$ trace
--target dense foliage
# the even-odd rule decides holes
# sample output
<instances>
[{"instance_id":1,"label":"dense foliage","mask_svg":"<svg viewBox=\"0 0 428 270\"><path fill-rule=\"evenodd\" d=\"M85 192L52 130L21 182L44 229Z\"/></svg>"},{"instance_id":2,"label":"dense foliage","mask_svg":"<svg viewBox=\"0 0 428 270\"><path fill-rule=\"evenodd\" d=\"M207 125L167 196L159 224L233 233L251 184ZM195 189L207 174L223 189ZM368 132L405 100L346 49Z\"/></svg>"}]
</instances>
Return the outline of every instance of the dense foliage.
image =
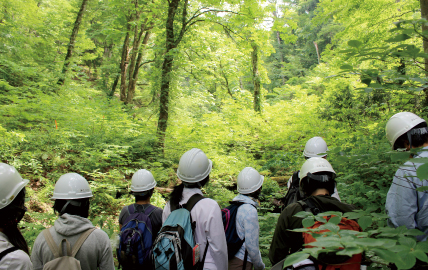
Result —
<instances>
[{"instance_id":1,"label":"dense foliage","mask_svg":"<svg viewBox=\"0 0 428 270\"><path fill-rule=\"evenodd\" d=\"M133 202L128 190L132 174L141 167L150 170L161 188L170 188L178 182L175 173L181 154L193 147L201 148L213 161L211 180L204 192L224 207L236 194L236 176L244 167L252 166L265 175L260 214L260 245L264 262L270 266L267 256L279 209L278 200L286 193L285 182L305 161L301 155L307 140L314 136L322 136L329 146L328 159L338 173L338 188L341 199L362 208L356 218L365 222L363 234L355 236L368 245L351 245L343 241L344 253L364 250L386 267L391 263L402 269L410 268L415 258L426 262L426 247L410 238L416 233L398 229L391 233L385 224L384 203L394 172L409 156L392 153L384 134L385 122L396 112L407 110L427 118L428 97L426 72L428 60L424 12L418 1L360 0L214 1L163 1L0 0L0 135L1 139L0 160L16 167L23 177L31 181L28 201L29 211L24 220L24 235L31 245L40 231L53 223L55 217L50 199L56 180L66 172L78 172L90 181L94 197L91 202L91 220L114 238L118 231L117 216L123 205ZM168 198L165 189L158 189L151 201L162 208ZM177 2L175 17L168 13L168 2ZM76 19L84 1L83 17L80 23ZM420 170L418 176L428 179L428 170ZM64 60L70 47L73 51L70 59ZM69 46L74 33L76 41Z\"/></svg>"}]
</instances>

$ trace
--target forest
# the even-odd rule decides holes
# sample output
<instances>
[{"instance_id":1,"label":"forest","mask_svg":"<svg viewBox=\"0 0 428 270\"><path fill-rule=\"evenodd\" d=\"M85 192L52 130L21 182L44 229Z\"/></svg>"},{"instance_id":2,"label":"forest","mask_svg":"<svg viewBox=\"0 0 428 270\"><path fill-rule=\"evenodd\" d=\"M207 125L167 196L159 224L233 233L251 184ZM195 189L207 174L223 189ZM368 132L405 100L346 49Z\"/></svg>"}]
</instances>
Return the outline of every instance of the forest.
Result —
<instances>
[{"instance_id":1,"label":"forest","mask_svg":"<svg viewBox=\"0 0 428 270\"><path fill-rule=\"evenodd\" d=\"M342 200L360 208L350 218L356 219L364 232L346 238L341 254L350 255L364 251L370 269L411 269L417 261L428 262L428 244L413 240L418 232L401 227L394 229L386 225L385 201L395 170L409 158L409 154L393 152L385 136L385 124L397 112L410 111L428 120L428 0L422 0L223 0L0 0L0 161L14 166L24 178L30 180L26 205L29 209L21 225L23 234L31 247L38 234L56 220L50 199L55 183L61 175L70 172L79 173L89 181L93 192L90 220L114 239L119 231L118 216L123 206L134 201L129 191L131 177L138 169L146 169L152 172L158 184L151 203L163 208L173 185L178 183L176 172L180 155L194 147L202 149L213 162L211 180L202 192L225 208L236 195L236 177L244 167L253 167L265 176L259 213L261 254L268 270L272 266L267 255L280 210L279 199L285 196L287 179L305 162L302 154L306 141L315 136L323 137L329 146L328 159L337 173L337 189ZM418 172L418 178L428 179L428 165L423 164ZM314 252L338 248L327 241Z\"/></svg>"}]
</instances>

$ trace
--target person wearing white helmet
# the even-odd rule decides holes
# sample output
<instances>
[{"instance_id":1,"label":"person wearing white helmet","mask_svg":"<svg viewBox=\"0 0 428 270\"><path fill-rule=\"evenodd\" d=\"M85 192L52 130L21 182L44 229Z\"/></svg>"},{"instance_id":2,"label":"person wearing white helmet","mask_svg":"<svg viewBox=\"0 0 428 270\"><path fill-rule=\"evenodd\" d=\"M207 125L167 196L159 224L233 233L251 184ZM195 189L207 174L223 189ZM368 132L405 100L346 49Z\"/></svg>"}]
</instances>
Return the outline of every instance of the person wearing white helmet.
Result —
<instances>
[{"instance_id":1,"label":"person wearing white helmet","mask_svg":"<svg viewBox=\"0 0 428 270\"><path fill-rule=\"evenodd\" d=\"M200 246L200 250L203 252L208 244L208 247L203 267L203 269L216 270L223 270L228 269L228 262L227 247L220 208L216 201L209 198L204 198L194 205L190 213L193 221L196 222L195 235L195 240ZM180 205L186 204L191 197L196 194L202 195L201 188L209 181L209 177L212 167L212 161L208 159L204 152L198 148L193 148L182 155L177 171L177 176L183 182L179 185L175 186L163 211L162 221L164 222L171 213L171 206L176 209ZM201 258L204 256L201 251Z\"/></svg>"},{"instance_id":2,"label":"person wearing white helmet","mask_svg":"<svg viewBox=\"0 0 428 270\"><path fill-rule=\"evenodd\" d=\"M0 214L1 218L0 225L0 269L29 270L33 269L29 254L29 249L26 241L22 235L18 227L18 224L23 217L27 209L24 205L25 201L25 187L29 182L29 180L23 179L14 167L4 163L0 163Z\"/></svg>"},{"instance_id":3,"label":"person wearing white helmet","mask_svg":"<svg viewBox=\"0 0 428 270\"><path fill-rule=\"evenodd\" d=\"M307 159L315 157L320 157L326 159L327 155L328 148L326 143L323 138L319 137L313 137L306 142L305 148L303 152L303 156ZM294 203L305 198L303 194L300 193L299 188L299 179L300 181L299 175L300 171L296 171L289 179L287 183L288 191L286 195L282 200L283 204L283 209L290 204ZM331 196L337 198L340 202L340 197L335 186L334 192Z\"/></svg>"},{"instance_id":4,"label":"person wearing white helmet","mask_svg":"<svg viewBox=\"0 0 428 270\"><path fill-rule=\"evenodd\" d=\"M251 167L245 167L239 174L237 180L237 189L239 193L233 200L233 202L239 202L244 204L239 206L236 216L236 225L237 233L240 239L245 240L233 259L229 260L229 270L239 270L243 269L244 262L247 262L245 269L250 270L253 265L255 270L262 270L266 267L263 262L259 248L259 226L257 210L259 207L258 199L261 192L264 179L264 177L258 173L258 171ZM248 255L246 259L246 251Z\"/></svg>"},{"instance_id":5,"label":"person wearing white helmet","mask_svg":"<svg viewBox=\"0 0 428 270\"><path fill-rule=\"evenodd\" d=\"M307 160L302 166L300 172L300 188L305 197L304 203L312 209L316 209L320 212L333 211L338 211L343 213L352 211L357 208L355 206L343 203L330 195L334 192L336 174L331 165L326 159L318 157L314 157ZM289 231L298 228L303 228L302 219L294 216L296 213L307 210L303 206L304 204L300 201L287 206L282 212L279 217L273 237L269 253L269 258L273 266L284 259L289 255L296 252L303 247L303 242L302 233ZM296 268L307 263L313 263L309 260L300 263L299 265L292 265Z\"/></svg>"},{"instance_id":6,"label":"person wearing white helmet","mask_svg":"<svg viewBox=\"0 0 428 270\"><path fill-rule=\"evenodd\" d=\"M108 235L102 230L96 229L88 219L90 206L90 198L93 196L89 185L86 179L77 173L67 173L60 177L55 186L53 194L51 198L54 202L53 210L59 214L58 219L54 222L54 226L41 232L36 239L32 249L31 259L35 270L42 270L45 264L53 260L58 257L58 247L64 238L73 246L78 246L77 242L84 241L75 255L75 257L80 263L82 270L114 270L113 256L110 241Z\"/></svg>"},{"instance_id":7,"label":"person wearing white helmet","mask_svg":"<svg viewBox=\"0 0 428 270\"><path fill-rule=\"evenodd\" d=\"M415 228L421 230L425 235L415 237L420 241L426 241L428 234L428 193L414 190L419 187L428 185L427 179L418 179L416 171L423 163L418 163L417 158L428 158L428 130L426 121L422 118L410 112L401 112L392 116L386 124L386 136L391 145L393 150L409 151L413 148L422 148L416 153L411 154L412 159L408 161L398 169L394 176L392 184L387 194L386 203L385 207L389 217L389 224L396 227L404 225L409 229Z\"/></svg>"},{"instance_id":8,"label":"person wearing white helmet","mask_svg":"<svg viewBox=\"0 0 428 270\"><path fill-rule=\"evenodd\" d=\"M141 169L134 173L131 180L131 193L135 198L135 203L124 207L121 211L119 218L119 224L120 230L129 221L128 219L132 214L137 213L143 213L148 215L151 223L152 229L152 241L153 243L159 231L162 226L162 214L163 210L161 208L153 206L150 202L152 196L155 188L157 184L151 172L145 169ZM151 270L151 261L148 261L146 267ZM123 265L124 270L133 268Z\"/></svg>"}]
</instances>

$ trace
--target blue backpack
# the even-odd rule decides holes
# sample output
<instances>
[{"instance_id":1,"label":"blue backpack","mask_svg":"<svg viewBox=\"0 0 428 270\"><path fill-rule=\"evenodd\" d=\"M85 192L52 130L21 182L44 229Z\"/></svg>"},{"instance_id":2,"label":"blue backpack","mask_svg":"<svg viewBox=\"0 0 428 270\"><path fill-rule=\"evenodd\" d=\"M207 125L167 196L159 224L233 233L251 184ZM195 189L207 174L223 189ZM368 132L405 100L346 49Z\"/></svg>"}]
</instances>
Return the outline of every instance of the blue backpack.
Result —
<instances>
[{"instance_id":1,"label":"blue backpack","mask_svg":"<svg viewBox=\"0 0 428 270\"><path fill-rule=\"evenodd\" d=\"M153 239L152 238L152 226L149 215L157 208L150 204L146 209L142 209L133 204L127 207L130 215L125 221L120 233L120 240L119 247L117 250L117 255L119 264L127 268L140 267L149 263L150 263L151 251Z\"/></svg>"},{"instance_id":2,"label":"blue backpack","mask_svg":"<svg viewBox=\"0 0 428 270\"><path fill-rule=\"evenodd\" d=\"M171 213L163 224L163 225L153 245L153 259L154 269L159 270L168 270L172 269L177 270L191 270L202 269L207 251L208 247L208 240L204 253L202 261L200 258L199 244L196 244L194 238L194 231L196 226L196 222L193 222L190 212L196 203L205 197L199 194L195 194L189 199L187 203L182 206L171 206Z\"/></svg>"}]
</instances>

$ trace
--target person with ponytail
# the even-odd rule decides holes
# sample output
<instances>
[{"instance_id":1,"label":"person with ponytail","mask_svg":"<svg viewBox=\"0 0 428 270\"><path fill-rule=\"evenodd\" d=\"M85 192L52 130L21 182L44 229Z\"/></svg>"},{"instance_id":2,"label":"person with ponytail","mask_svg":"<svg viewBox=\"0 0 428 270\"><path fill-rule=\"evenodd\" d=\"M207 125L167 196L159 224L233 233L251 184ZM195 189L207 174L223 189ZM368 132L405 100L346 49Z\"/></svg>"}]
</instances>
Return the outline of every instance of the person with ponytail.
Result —
<instances>
[{"instance_id":1,"label":"person with ponytail","mask_svg":"<svg viewBox=\"0 0 428 270\"><path fill-rule=\"evenodd\" d=\"M217 202L208 198L204 198L194 205L190 212L192 219L196 224L194 232L195 238L195 242L200 244L201 258L203 257L203 251L206 250L206 254L203 269L216 270L221 270L228 269L228 262L227 245L222 221L221 210ZM175 209L187 203L191 197L197 194L202 194L201 188L209 182L209 177L212 167L212 161L208 159L204 152L196 147L184 153L181 157L177 171L177 175L182 183L174 187L169 200L164 209L162 217L164 223L171 213L171 209Z\"/></svg>"},{"instance_id":2,"label":"person with ponytail","mask_svg":"<svg viewBox=\"0 0 428 270\"><path fill-rule=\"evenodd\" d=\"M26 241L22 235L18 227L18 224L23 217L27 209L24 205L25 201L25 186L28 184L29 180L23 179L13 166L8 165L4 163L0 163L0 240L0 269L28 270L33 268L29 255L29 249Z\"/></svg>"}]
</instances>

